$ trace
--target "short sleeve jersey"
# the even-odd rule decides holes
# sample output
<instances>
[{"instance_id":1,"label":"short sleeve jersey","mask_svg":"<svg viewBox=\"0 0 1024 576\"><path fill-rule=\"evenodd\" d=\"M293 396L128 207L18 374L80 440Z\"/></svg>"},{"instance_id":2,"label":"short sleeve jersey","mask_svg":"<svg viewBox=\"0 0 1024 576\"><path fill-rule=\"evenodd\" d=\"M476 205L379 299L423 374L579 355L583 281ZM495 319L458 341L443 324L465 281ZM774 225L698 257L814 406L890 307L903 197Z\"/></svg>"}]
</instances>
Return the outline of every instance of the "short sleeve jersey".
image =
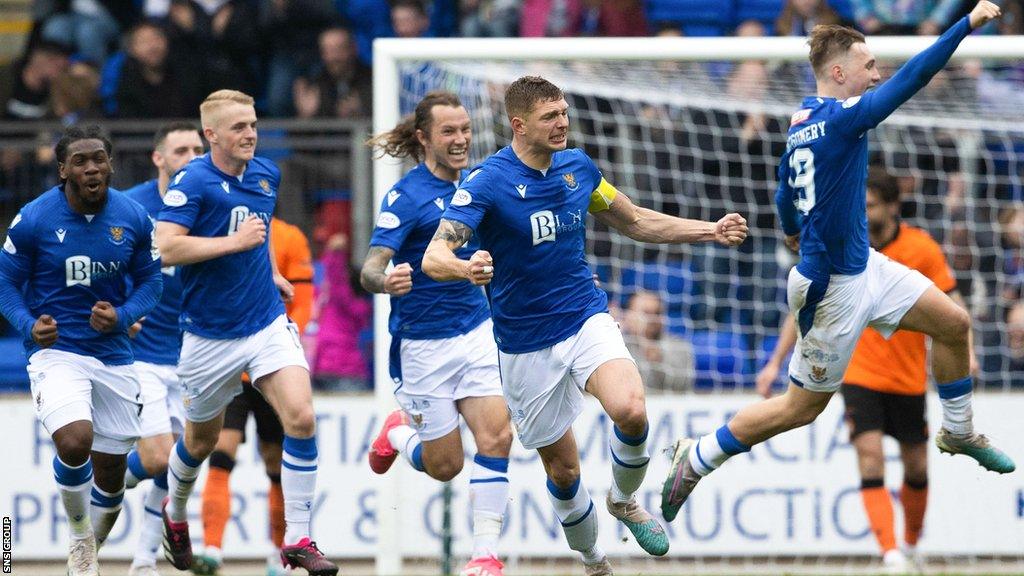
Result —
<instances>
[{"instance_id":1,"label":"short sleeve jersey","mask_svg":"<svg viewBox=\"0 0 1024 576\"><path fill-rule=\"evenodd\" d=\"M436 178L424 164L420 164L395 184L382 201L378 218L369 245L389 248L395 252L392 260L395 265L407 263L412 267L412 290L401 297L392 297L389 330L393 336L409 339L441 339L468 333L489 317L489 309L483 290L467 281L438 282L423 273L421 265L424 252L437 230L440 220L456 191L455 183ZM469 259L480 246L475 238L455 252L459 258Z\"/></svg>"},{"instance_id":2,"label":"short sleeve jersey","mask_svg":"<svg viewBox=\"0 0 1024 576\"><path fill-rule=\"evenodd\" d=\"M601 172L583 151L574 149L556 152L548 169L543 172L524 165L509 146L490 157L465 177L443 218L464 223L475 231L483 248L491 253L494 261L494 277L489 286L496 340L500 350L507 353L525 353L549 347L575 334L589 317L607 310L607 295L595 286L585 253L586 217L593 193L602 181Z\"/></svg>"},{"instance_id":3,"label":"short sleeve jersey","mask_svg":"<svg viewBox=\"0 0 1024 576\"><path fill-rule=\"evenodd\" d=\"M101 334L89 325L91 310L96 301L107 301L115 307L121 307L131 295L131 286L159 276L160 257L153 245L153 225L144 208L120 192L110 189L106 206L96 215L82 215L72 210L62 188L58 185L23 207L12 223L0 259L0 272L16 285L23 285L24 300L33 319L47 313L57 321L58 338L51 348L96 358L109 365L130 364L135 360L126 330ZM30 337L23 342L28 356L41 349Z\"/></svg>"},{"instance_id":4,"label":"short sleeve jersey","mask_svg":"<svg viewBox=\"0 0 1024 576\"><path fill-rule=\"evenodd\" d=\"M844 381L887 393L914 395L925 394L927 382L927 352L925 334L898 329L887 342L875 329L867 328L859 340L845 375ZM942 291L949 292L955 288L955 281L940 247L925 231L902 223L896 238L879 251L884 255L924 274Z\"/></svg>"},{"instance_id":5,"label":"short sleeve jersey","mask_svg":"<svg viewBox=\"0 0 1024 576\"><path fill-rule=\"evenodd\" d=\"M274 282L267 241L252 249L180 267L183 286L181 329L207 338L228 339L249 336L259 331L286 312ZM191 236L220 237L232 235L250 215L257 215L269 228L280 181L280 171L271 161L257 157L250 161L241 177L228 175L214 165L208 153L193 160L175 175L164 197L164 204L158 219L180 225L188 229Z\"/></svg>"}]
</instances>

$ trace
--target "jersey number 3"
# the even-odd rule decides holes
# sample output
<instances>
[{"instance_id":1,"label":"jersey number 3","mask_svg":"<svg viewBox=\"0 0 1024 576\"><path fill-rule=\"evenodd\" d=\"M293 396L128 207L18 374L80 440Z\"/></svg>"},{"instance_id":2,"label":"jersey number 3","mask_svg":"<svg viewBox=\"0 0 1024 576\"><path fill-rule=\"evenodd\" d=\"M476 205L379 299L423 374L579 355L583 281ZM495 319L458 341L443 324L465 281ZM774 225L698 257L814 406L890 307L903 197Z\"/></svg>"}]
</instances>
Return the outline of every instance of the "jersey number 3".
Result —
<instances>
[{"instance_id":1,"label":"jersey number 3","mask_svg":"<svg viewBox=\"0 0 1024 576\"><path fill-rule=\"evenodd\" d=\"M809 213L815 204L815 190L814 175L815 171L813 151L809 148L795 148L790 156L789 161L790 173L789 186L799 192L796 205L798 210L805 215Z\"/></svg>"}]
</instances>

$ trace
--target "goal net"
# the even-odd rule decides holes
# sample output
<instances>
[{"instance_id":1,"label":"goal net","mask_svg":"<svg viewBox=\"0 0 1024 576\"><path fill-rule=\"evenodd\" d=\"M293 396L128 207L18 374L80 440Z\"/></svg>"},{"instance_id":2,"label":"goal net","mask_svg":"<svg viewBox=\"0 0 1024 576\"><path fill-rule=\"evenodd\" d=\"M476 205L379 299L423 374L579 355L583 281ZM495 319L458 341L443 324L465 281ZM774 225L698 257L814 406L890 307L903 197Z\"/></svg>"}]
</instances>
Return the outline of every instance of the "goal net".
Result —
<instances>
[{"instance_id":1,"label":"goal net","mask_svg":"<svg viewBox=\"0 0 1024 576\"><path fill-rule=\"evenodd\" d=\"M639 244L588 219L588 256L637 359L648 388L653 450L666 447L676 434L712 431L740 407L753 401L753 380L775 346L786 313L785 278L797 258L785 248L775 214L776 171L792 113L814 88L802 38L730 38L726 39L643 39L378 41L375 47L375 130L388 129L429 90L444 89L459 94L473 121L472 159L477 163L512 140L502 101L506 85L526 73L544 76L562 88L570 105L570 146L584 148L610 181L637 204L672 215L711 221L737 211L750 223L750 237L738 250L707 244L675 246ZM1021 430L1013 406L1024 407L1024 328L1023 323L1024 236L1024 41L971 37L947 69L870 135L870 162L898 177L904 221L927 230L942 246L971 313L979 368L976 415L980 427L1012 446ZM843 424L840 399L813 426L772 440L702 484L670 530L674 546L667 559L647 559L607 514L601 518L602 541L619 573L763 572L769 564L786 571L877 572L877 547L862 509L855 458ZM1024 565L1024 484L980 473L962 458L940 461L932 446L930 506L920 548L932 570L1021 571ZM578 573L543 494L543 471L531 454L520 451L510 471L513 481L510 517L501 543L512 573ZM583 453L583 476L595 500L602 499L610 481L606 442L608 422L594 404L575 427ZM399 543L413 541L404 522L382 518L381 545L411 566L436 559L441 547L404 549ZM881 38L868 41L882 63L883 78L929 42L919 38ZM455 480L456 555L469 553L465 475ZM402 488L416 477L403 474L380 503L394 502L398 514L430 514ZM642 495L655 511L666 462L655 453ZM402 165L377 161L374 186L379 199L401 175ZM377 365L386 357L386 301L378 299ZM898 492L902 477L895 444L888 444L887 485ZM381 403L392 402L387 378L377 384ZM931 398L930 422L939 422L937 399ZM903 521L899 498L893 500L898 525ZM784 387L785 363L775 388Z\"/></svg>"}]
</instances>

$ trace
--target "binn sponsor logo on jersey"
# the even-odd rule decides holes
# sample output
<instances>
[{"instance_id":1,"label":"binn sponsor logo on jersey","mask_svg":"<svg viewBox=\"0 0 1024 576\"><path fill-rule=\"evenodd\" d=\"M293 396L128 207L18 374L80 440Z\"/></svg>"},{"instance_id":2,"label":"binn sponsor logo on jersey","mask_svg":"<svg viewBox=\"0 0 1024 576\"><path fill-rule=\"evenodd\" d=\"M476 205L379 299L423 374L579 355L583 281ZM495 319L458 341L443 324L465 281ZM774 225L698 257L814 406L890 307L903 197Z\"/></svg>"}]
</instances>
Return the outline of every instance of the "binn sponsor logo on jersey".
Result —
<instances>
[{"instance_id":1,"label":"binn sponsor logo on jersey","mask_svg":"<svg viewBox=\"0 0 1024 576\"><path fill-rule=\"evenodd\" d=\"M65 260L66 282L67 287L78 285L91 286L93 280L98 280L122 274L122 263L113 261L109 262L94 262L89 256L78 255L69 257Z\"/></svg>"},{"instance_id":2,"label":"binn sponsor logo on jersey","mask_svg":"<svg viewBox=\"0 0 1024 576\"><path fill-rule=\"evenodd\" d=\"M532 213L530 217L533 245L535 246L544 242L554 242L557 238L557 232L566 233L578 230L584 226L582 210L570 211L565 219L549 210Z\"/></svg>"},{"instance_id":3,"label":"binn sponsor logo on jersey","mask_svg":"<svg viewBox=\"0 0 1024 576\"><path fill-rule=\"evenodd\" d=\"M458 189L454 195L451 204L453 206L465 206L469 205L472 201L472 195L467 191L462 189Z\"/></svg>"},{"instance_id":4,"label":"binn sponsor logo on jersey","mask_svg":"<svg viewBox=\"0 0 1024 576\"><path fill-rule=\"evenodd\" d=\"M267 213L250 211L248 207L244 206L235 206L231 211L229 218L228 230L227 235L230 236L236 233L243 222L251 215L257 216L265 222L268 226L272 215Z\"/></svg>"}]
</instances>

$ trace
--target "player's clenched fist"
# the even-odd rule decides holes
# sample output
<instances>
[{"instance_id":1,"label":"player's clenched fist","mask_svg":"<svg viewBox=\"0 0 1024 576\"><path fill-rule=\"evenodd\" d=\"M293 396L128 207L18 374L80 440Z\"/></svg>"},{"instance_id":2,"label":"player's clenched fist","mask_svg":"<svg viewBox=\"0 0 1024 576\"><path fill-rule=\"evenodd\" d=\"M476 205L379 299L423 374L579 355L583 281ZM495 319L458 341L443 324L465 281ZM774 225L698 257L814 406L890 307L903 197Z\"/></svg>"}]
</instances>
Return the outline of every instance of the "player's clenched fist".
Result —
<instances>
[{"instance_id":1,"label":"player's clenched fist","mask_svg":"<svg viewBox=\"0 0 1024 576\"><path fill-rule=\"evenodd\" d=\"M493 261L489 252L482 250L478 250L472 256L469 261L468 274L467 278L475 285L485 285L489 283L493 277L494 268L493 267Z\"/></svg>"},{"instance_id":2,"label":"player's clenched fist","mask_svg":"<svg viewBox=\"0 0 1024 576\"><path fill-rule=\"evenodd\" d=\"M970 25L972 29L976 29L1001 16L1001 10L999 6L987 0L981 0L969 14Z\"/></svg>"},{"instance_id":3,"label":"player's clenched fist","mask_svg":"<svg viewBox=\"0 0 1024 576\"><path fill-rule=\"evenodd\" d=\"M35 322L32 328L31 334L34 341L40 346L44 348L51 346L57 341L58 336L57 321L51 316L43 313Z\"/></svg>"},{"instance_id":4,"label":"player's clenched fist","mask_svg":"<svg viewBox=\"0 0 1024 576\"><path fill-rule=\"evenodd\" d=\"M99 332L104 333L111 331L116 327L118 320L118 315L116 309L109 302L103 301L97 301L92 308L90 319L90 326L95 330Z\"/></svg>"},{"instance_id":5,"label":"player's clenched fist","mask_svg":"<svg viewBox=\"0 0 1024 576\"><path fill-rule=\"evenodd\" d=\"M738 214L734 213L729 213L718 221L715 228L715 240L719 243L726 246L737 246L743 242L747 236L748 232L748 228L746 220Z\"/></svg>"},{"instance_id":6,"label":"player's clenched fist","mask_svg":"<svg viewBox=\"0 0 1024 576\"><path fill-rule=\"evenodd\" d=\"M384 282L384 289L385 293L395 296L401 296L408 293L412 288L412 267L407 263L401 263L394 267L387 275Z\"/></svg>"},{"instance_id":7,"label":"player's clenched fist","mask_svg":"<svg viewBox=\"0 0 1024 576\"><path fill-rule=\"evenodd\" d=\"M240 251L250 250L264 243L267 236L267 229L266 225L262 219L255 215L249 215L239 226L236 232L233 236L238 246Z\"/></svg>"}]
</instances>

